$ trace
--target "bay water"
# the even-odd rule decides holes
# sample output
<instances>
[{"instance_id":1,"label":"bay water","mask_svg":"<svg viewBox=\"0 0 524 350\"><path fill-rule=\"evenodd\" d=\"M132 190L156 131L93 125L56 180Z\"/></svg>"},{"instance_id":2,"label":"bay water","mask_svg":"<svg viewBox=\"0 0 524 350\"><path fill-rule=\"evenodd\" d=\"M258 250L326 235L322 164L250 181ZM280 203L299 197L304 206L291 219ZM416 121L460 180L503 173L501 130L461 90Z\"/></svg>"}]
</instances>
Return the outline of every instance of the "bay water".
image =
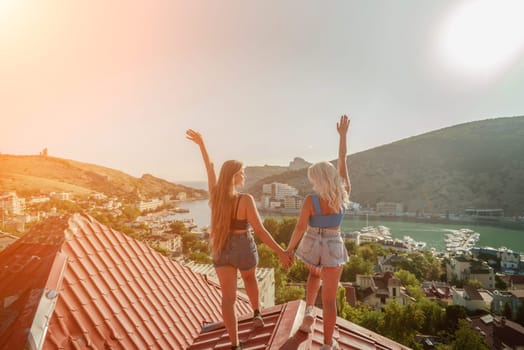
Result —
<instances>
[{"instance_id":1,"label":"bay water","mask_svg":"<svg viewBox=\"0 0 524 350\"><path fill-rule=\"evenodd\" d=\"M381 225L389 228L393 238L401 239L405 236L409 236L417 241L422 241L427 243L426 249L434 248L438 251L445 251L445 244L446 234L453 230L457 230L463 228L468 228L481 234L476 246L483 247L489 246L495 248L506 247L516 252L524 253L524 231L481 225L446 224L420 223L396 221L374 220L363 220L346 215L342 225L342 232L349 232L358 230L366 226L377 226ZM182 208L189 209L189 213L175 214L181 218L192 218L198 227L208 227L210 223L210 211L208 200L197 200L191 201L178 202L178 206ZM279 220L282 217L272 215ZM261 214L263 220L265 216Z\"/></svg>"}]
</instances>

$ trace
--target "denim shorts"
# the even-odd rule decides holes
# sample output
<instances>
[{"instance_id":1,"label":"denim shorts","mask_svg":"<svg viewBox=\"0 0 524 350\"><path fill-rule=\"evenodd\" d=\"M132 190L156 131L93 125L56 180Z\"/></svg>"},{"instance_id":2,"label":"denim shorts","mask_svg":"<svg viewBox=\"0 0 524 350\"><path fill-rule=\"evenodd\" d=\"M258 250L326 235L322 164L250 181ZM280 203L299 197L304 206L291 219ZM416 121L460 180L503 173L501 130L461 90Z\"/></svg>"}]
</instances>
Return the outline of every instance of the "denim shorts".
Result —
<instances>
[{"instance_id":1,"label":"denim shorts","mask_svg":"<svg viewBox=\"0 0 524 350\"><path fill-rule=\"evenodd\" d=\"M215 268L229 266L237 268L242 271L249 270L257 266L259 260L257 248L251 231L239 234L230 234L218 258L213 260L213 264Z\"/></svg>"},{"instance_id":2,"label":"denim shorts","mask_svg":"<svg viewBox=\"0 0 524 350\"><path fill-rule=\"evenodd\" d=\"M348 261L348 254L342 238L340 231L314 227L308 227L308 229L304 235L296 251L296 256L309 265L316 267L329 267L340 266L344 264Z\"/></svg>"}]
</instances>

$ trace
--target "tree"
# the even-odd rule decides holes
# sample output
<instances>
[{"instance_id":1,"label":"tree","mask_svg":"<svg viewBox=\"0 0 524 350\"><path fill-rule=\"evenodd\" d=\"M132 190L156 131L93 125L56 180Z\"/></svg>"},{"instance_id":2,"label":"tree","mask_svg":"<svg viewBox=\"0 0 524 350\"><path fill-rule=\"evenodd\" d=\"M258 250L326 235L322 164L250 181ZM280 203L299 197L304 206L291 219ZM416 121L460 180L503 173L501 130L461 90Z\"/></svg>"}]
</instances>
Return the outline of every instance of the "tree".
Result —
<instances>
[{"instance_id":1,"label":"tree","mask_svg":"<svg viewBox=\"0 0 524 350\"><path fill-rule=\"evenodd\" d=\"M278 243L283 243L286 245L288 244L297 222L297 218L295 217L284 217L279 224L277 236L275 238Z\"/></svg>"},{"instance_id":2,"label":"tree","mask_svg":"<svg viewBox=\"0 0 524 350\"><path fill-rule=\"evenodd\" d=\"M184 223L184 222L177 220L170 224L171 233L176 234L182 235L183 236L187 234L189 232L187 228Z\"/></svg>"},{"instance_id":3,"label":"tree","mask_svg":"<svg viewBox=\"0 0 524 350\"><path fill-rule=\"evenodd\" d=\"M455 333L455 338L451 344L451 349L454 350L472 349L479 350L489 350L489 348L485 342L483 337L479 333L472 329L467 321L461 319L458 323L458 328Z\"/></svg>"},{"instance_id":4,"label":"tree","mask_svg":"<svg viewBox=\"0 0 524 350\"><path fill-rule=\"evenodd\" d=\"M306 282L309 274L309 270L306 265L306 264L299 259L295 259L293 264L288 271L287 275L288 279L289 280L296 283L302 282Z\"/></svg>"},{"instance_id":5,"label":"tree","mask_svg":"<svg viewBox=\"0 0 524 350\"><path fill-rule=\"evenodd\" d=\"M402 307L397 302L393 301L387 303L384 308L384 321L380 329L382 334L405 345L412 346L416 343L415 338L416 335L424 321L425 316L421 309L414 303Z\"/></svg>"},{"instance_id":6,"label":"tree","mask_svg":"<svg viewBox=\"0 0 524 350\"><path fill-rule=\"evenodd\" d=\"M507 284L498 274L496 275L495 276L495 288L498 290L507 290Z\"/></svg>"},{"instance_id":7,"label":"tree","mask_svg":"<svg viewBox=\"0 0 524 350\"><path fill-rule=\"evenodd\" d=\"M467 286L471 286L477 289L479 289L483 287L481 282L477 280L465 280L463 283L464 286L469 285Z\"/></svg>"},{"instance_id":8,"label":"tree","mask_svg":"<svg viewBox=\"0 0 524 350\"><path fill-rule=\"evenodd\" d=\"M394 277L398 278L401 282L403 286L415 286L420 288L420 283L416 276L410 272L406 270L400 269L394 273Z\"/></svg>"},{"instance_id":9,"label":"tree","mask_svg":"<svg viewBox=\"0 0 524 350\"><path fill-rule=\"evenodd\" d=\"M348 262L344 265L342 273L341 280L346 282L351 281L353 282L356 281L356 274L368 275L372 273L373 263L370 261L366 261L359 255L354 255L350 257Z\"/></svg>"},{"instance_id":10,"label":"tree","mask_svg":"<svg viewBox=\"0 0 524 350\"><path fill-rule=\"evenodd\" d=\"M268 217L264 219L263 224L267 231L274 237L276 237L278 233L279 223L277 219L273 217Z\"/></svg>"},{"instance_id":11,"label":"tree","mask_svg":"<svg viewBox=\"0 0 524 350\"><path fill-rule=\"evenodd\" d=\"M462 306L456 305L450 305L446 307L445 314L445 323L447 326L448 330L450 333L454 333L458 327L459 321L459 320L464 319L467 317L466 309Z\"/></svg>"}]
</instances>

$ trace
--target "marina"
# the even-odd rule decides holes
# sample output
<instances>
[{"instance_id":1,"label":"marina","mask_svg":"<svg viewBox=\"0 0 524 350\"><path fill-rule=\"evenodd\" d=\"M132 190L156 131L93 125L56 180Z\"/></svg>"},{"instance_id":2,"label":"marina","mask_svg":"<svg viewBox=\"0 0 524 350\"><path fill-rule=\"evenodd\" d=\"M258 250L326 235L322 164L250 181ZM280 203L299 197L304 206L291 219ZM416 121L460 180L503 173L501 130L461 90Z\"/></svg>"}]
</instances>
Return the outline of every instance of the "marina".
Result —
<instances>
[{"instance_id":1,"label":"marina","mask_svg":"<svg viewBox=\"0 0 524 350\"><path fill-rule=\"evenodd\" d=\"M425 242L425 249L445 252L447 248L446 243L447 235L463 228L469 229L479 234L476 246L481 247L510 247L515 251L524 252L524 231L520 230L488 226L489 225L473 225L464 227L453 224L441 224L408 222L397 220L360 220L346 215L342 224L342 232L349 232L356 231L366 227L377 227L382 226L387 227L391 238L400 240L409 237L417 242ZM177 218L190 218L194 219L194 223L200 228L209 226L210 220L210 210L208 200L197 200L195 201L180 202L176 204L180 207L189 209L190 213L177 214ZM282 219L279 216L275 216L276 219ZM266 216L262 216L263 221Z\"/></svg>"}]
</instances>

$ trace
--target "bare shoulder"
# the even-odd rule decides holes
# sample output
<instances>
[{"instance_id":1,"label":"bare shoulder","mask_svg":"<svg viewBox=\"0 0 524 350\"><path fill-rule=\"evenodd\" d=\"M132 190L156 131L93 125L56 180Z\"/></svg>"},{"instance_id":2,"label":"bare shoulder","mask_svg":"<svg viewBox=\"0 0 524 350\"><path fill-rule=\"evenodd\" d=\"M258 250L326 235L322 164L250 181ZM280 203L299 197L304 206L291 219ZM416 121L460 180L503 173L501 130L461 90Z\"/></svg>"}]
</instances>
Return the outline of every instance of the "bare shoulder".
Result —
<instances>
[{"instance_id":1,"label":"bare shoulder","mask_svg":"<svg viewBox=\"0 0 524 350\"><path fill-rule=\"evenodd\" d=\"M252 207L255 202L254 198L251 194L247 193L240 193L239 196L239 205L243 206L244 207Z\"/></svg>"}]
</instances>

